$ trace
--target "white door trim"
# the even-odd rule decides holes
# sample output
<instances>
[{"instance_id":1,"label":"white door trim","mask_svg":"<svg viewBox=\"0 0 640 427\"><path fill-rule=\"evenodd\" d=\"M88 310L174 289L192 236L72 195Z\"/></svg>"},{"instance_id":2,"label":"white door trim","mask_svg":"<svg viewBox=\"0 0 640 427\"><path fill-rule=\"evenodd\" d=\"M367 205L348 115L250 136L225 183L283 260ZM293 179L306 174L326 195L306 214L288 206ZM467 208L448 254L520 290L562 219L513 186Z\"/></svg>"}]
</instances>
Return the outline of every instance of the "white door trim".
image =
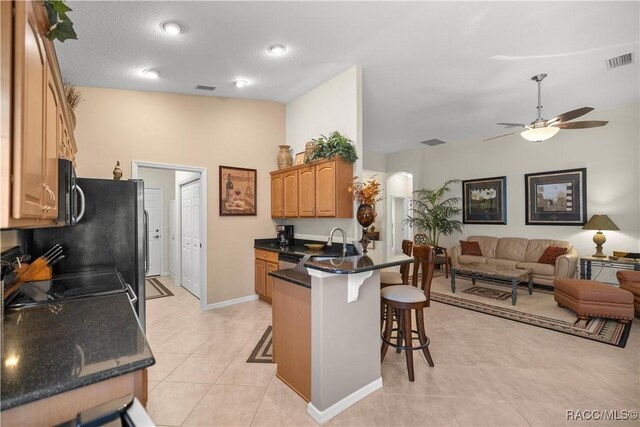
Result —
<instances>
[{"instance_id":1,"label":"white door trim","mask_svg":"<svg viewBox=\"0 0 640 427\"><path fill-rule=\"evenodd\" d=\"M160 252L160 268L159 275L163 275L165 273L164 246L164 195L163 188L159 187L145 187L145 189L158 190L159 192L159 206L160 204L159 214Z\"/></svg>"},{"instance_id":2,"label":"white door trim","mask_svg":"<svg viewBox=\"0 0 640 427\"><path fill-rule=\"evenodd\" d=\"M143 167L159 169L195 172L200 174L202 198L201 201L201 219L202 243L203 245L200 258L201 264L200 285L200 309L203 310L207 309L208 301L208 261L208 231L207 227L208 223L208 177L207 168L172 164L133 160L131 164L132 178L139 179L139 168Z\"/></svg>"}]
</instances>

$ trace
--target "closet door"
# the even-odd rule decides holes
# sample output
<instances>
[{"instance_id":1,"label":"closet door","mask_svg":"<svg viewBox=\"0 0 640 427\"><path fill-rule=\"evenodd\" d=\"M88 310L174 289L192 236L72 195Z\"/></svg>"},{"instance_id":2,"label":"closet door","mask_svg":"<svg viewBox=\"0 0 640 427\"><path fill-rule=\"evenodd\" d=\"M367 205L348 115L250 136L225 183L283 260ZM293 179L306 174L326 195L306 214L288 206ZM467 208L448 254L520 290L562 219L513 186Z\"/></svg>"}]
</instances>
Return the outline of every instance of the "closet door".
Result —
<instances>
[{"instance_id":1,"label":"closet door","mask_svg":"<svg viewBox=\"0 0 640 427\"><path fill-rule=\"evenodd\" d=\"M182 265L181 272L182 286L194 295L199 298L200 294L200 283L201 267L200 262L202 245L201 226L201 190L200 181L198 180L181 186L181 243Z\"/></svg>"}]
</instances>

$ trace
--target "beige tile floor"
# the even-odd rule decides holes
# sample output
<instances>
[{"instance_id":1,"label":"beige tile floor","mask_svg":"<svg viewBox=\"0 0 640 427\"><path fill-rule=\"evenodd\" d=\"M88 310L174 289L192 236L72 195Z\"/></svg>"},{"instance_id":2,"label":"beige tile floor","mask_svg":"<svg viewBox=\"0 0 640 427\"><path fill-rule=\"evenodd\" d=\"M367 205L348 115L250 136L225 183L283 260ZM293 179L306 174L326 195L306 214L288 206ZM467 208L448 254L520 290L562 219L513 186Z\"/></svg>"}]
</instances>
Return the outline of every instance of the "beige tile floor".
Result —
<instances>
[{"instance_id":1,"label":"beige tile floor","mask_svg":"<svg viewBox=\"0 0 640 427\"><path fill-rule=\"evenodd\" d=\"M640 425L638 421L566 421L566 410L638 410L640 405L640 321L636 318L627 346L623 349L434 302L426 311L427 326L435 367L430 369L422 356L415 359L416 382L408 382L403 356L390 351L382 366L383 387L334 418L327 425L359 426L483 426ZM244 363L271 320L271 306L258 300L205 312L200 312L198 299L169 281L169 287L176 296L147 301L147 336L158 364L149 369L149 393L148 410L153 420L160 426L304 426L317 424L306 413L306 403L275 377L275 364Z\"/></svg>"}]
</instances>

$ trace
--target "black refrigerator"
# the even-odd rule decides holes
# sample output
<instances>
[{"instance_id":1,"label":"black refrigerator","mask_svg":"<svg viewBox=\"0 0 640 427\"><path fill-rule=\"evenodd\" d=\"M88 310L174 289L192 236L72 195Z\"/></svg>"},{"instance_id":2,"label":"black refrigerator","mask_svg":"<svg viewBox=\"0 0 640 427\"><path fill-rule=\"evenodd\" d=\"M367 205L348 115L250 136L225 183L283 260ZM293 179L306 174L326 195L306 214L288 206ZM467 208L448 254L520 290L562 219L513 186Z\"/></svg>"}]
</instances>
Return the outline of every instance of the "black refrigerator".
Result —
<instances>
[{"instance_id":1,"label":"black refrigerator","mask_svg":"<svg viewBox=\"0 0 640 427\"><path fill-rule=\"evenodd\" d=\"M146 214L144 210L144 184L142 180L117 180L82 178L77 178L76 183L84 194L84 214L78 223L71 226L37 229L33 230L29 252L33 254L42 254L55 244L61 244L66 257L54 266L54 275L59 274L91 270L102 267L115 267L120 273L125 282L129 284L138 298L134 305L142 327L145 328L145 276L148 263L147 228Z\"/></svg>"}]
</instances>

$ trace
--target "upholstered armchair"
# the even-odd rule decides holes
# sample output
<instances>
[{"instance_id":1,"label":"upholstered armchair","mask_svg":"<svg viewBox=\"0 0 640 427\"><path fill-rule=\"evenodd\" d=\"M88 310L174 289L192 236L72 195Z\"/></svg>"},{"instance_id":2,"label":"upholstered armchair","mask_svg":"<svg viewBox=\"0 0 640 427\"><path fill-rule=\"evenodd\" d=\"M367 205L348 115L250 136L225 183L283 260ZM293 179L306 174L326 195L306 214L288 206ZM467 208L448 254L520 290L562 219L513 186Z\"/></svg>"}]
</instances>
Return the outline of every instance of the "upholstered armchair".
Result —
<instances>
[{"instance_id":1,"label":"upholstered armchair","mask_svg":"<svg viewBox=\"0 0 640 427\"><path fill-rule=\"evenodd\" d=\"M626 290L630 292L634 295L634 309L636 316L640 317L640 271L620 270L616 274L618 280L620 284L620 288Z\"/></svg>"}]
</instances>

